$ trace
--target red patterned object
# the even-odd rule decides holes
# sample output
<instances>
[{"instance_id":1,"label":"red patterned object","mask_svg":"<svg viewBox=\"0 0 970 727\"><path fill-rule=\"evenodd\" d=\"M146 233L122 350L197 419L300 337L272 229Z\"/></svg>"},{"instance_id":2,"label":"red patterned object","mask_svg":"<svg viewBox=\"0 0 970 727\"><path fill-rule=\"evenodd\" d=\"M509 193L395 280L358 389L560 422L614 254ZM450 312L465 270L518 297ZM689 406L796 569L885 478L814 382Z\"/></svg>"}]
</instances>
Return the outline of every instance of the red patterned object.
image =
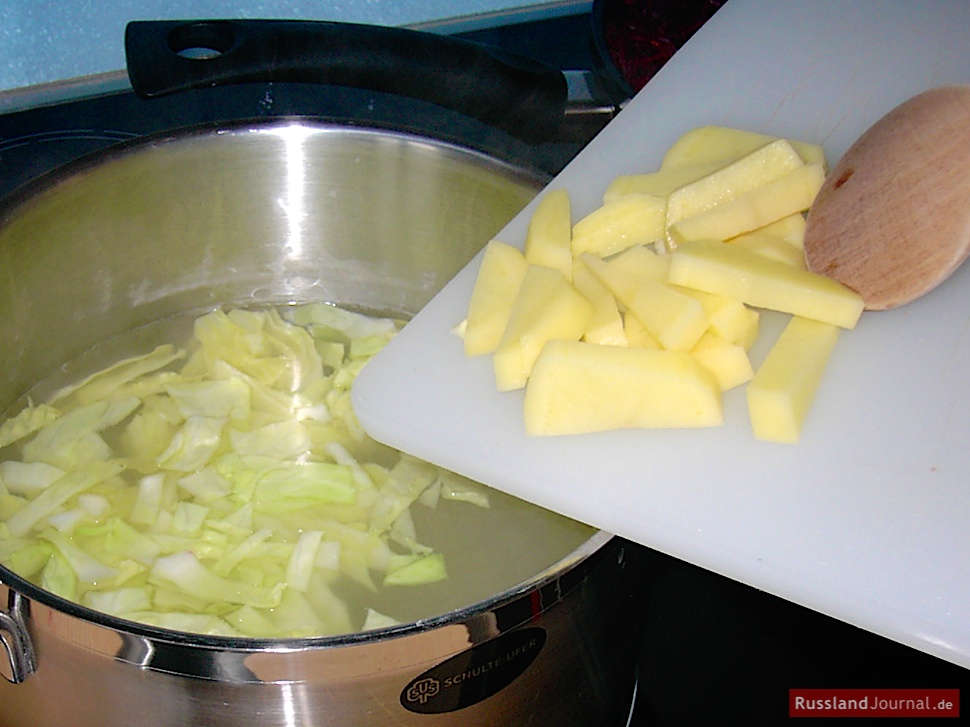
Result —
<instances>
[{"instance_id":1,"label":"red patterned object","mask_svg":"<svg viewBox=\"0 0 970 727\"><path fill-rule=\"evenodd\" d=\"M639 91L675 52L724 4L725 0L615 0L603 3L602 32L610 59L633 92Z\"/></svg>"}]
</instances>

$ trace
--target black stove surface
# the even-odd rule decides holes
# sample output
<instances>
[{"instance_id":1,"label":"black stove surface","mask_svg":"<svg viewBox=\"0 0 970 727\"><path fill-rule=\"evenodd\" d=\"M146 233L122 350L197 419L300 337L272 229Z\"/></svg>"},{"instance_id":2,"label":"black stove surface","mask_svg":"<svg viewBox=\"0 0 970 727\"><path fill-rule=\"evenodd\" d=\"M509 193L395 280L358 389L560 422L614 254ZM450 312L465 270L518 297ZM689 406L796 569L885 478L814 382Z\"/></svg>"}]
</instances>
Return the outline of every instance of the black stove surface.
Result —
<instances>
[{"instance_id":1,"label":"black stove surface","mask_svg":"<svg viewBox=\"0 0 970 727\"><path fill-rule=\"evenodd\" d=\"M970 671L645 548L651 574L643 582L642 647L638 692L630 725L771 725L787 720L790 688L959 688L970 685ZM109 79L109 88L59 102L0 115L0 199L25 182L57 166L110 145L180 127L243 118L272 118L301 115L416 130L474 146L494 155L525 163L551 175L563 167L589 139L558 139L531 147L462 119L412 101L405 102L349 90L290 84L255 84L190 92L144 102L116 79ZM459 33L462 37L495 45L565 69L595 69L597 65L589 14L577 14Z\"/></svg>"}]
</instances>

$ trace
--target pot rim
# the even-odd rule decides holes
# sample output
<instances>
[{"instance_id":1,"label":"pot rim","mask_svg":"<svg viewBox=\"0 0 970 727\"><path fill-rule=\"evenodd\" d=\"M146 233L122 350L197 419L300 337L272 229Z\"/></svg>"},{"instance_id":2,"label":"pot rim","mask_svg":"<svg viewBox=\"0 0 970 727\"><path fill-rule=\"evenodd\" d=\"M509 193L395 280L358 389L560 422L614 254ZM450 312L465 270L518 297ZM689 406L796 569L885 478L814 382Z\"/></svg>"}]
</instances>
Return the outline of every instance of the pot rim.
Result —
<instances>
[{"instance_id":1,"label":"pot rim","mask_svg":"<svg viewBox=\"0 0 970 727\"><path fill-rule=\"evenodd\" d=\"M619 536L600 529L568 554L535 575L485 599L427 618L383 628L327 636L303 637L261 638L202 634L158 627L126 619L95 610L61 597L34 584L0 564L0 584L8 587L11 591L66 615L98 626L159 642L191 642L193 647L216 649L220 651L271 651L280 652L347 647L380 640L403 637L425 632L447 625L466 622L481 614L496 610L528 593L535 591L585 563ZM567 596L569 588L557 592L556 602ZM554 604L543 602L542 611Z\"/></svg>"},{"instance_id":2,"label":"pot rim","mask_svg":"<svg viewBox=\"0 0 970 727\"><path fill-rule=\"evenodd\" d=\"M247 117L228 120L210 121L171 128L116 142L104 148L89 152L37 175L0 198L0 230L24 207L67 180L129 156L147 152L152 149L208 136L216 137L255 133L280 135L293 128L304 129L313 133L350 135L362 138L370 136L386 137L417 146L426 145L477 165L490 167L519 180L535 185L538 191L553 179L550 173L533 164L507 158L498 151L490 151L473 146L456 136L434 135L391 122L369 123L317 115L286 115L271 117Z\"/></svg>"}]
</instances>

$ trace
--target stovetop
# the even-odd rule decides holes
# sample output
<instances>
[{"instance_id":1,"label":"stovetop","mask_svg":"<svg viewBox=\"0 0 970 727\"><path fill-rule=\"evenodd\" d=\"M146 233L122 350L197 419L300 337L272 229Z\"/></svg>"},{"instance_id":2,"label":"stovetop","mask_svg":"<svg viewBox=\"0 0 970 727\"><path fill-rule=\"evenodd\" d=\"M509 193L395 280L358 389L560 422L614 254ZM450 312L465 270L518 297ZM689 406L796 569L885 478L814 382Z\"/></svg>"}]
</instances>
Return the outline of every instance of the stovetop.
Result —
<instances>
[{"instance_id":1,"label":"stovetop","mask_svg":"<svg viewBox=\"0 0 970 727\"><path fill-rule=\"evenodd\" d=\"M651 568L644 585L639 689L629 725L772 724L787 719L790 688L958 688L970 682L969 671L651 550L644 549ZM134 95L123 72L73 82L57 89L28 89L17 97L0 98L0 199L45 171L110 145L188 125L216 123L228 119L311 115L363 124L410 128L475 146L489 153L525 163L553 176L592 138L578 132L531 147L434 110L386 99L375 105L373 94L298 84L261 84L200 90L146 102ZM594 47L590 16L582 13L493 27L457 35L523 54L565 70L585 70L595 74L603 64ZM27 106L12 103L27 98Z\"/></svg>"}]
</instances>

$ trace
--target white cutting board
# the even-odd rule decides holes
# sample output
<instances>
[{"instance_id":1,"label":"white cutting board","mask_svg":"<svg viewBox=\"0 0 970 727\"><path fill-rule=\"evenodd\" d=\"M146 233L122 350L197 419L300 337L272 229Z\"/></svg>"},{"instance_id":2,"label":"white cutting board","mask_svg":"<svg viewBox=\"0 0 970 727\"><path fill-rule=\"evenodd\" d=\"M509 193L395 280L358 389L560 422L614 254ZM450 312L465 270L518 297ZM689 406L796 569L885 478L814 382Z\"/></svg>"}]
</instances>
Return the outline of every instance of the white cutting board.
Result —
<instances>
[{"instance_id":1,"label":"white cutting board","mask_svg":"<svg viewBox=\"0 0 970 727\"><path fill-rule=\"evenodd\" d=\"M866 314L856 330L842 334L799 445L776 445L753 440L741 390L729 393L724 427L709 430L626 431L560 438L526 438L521 418L522 392L496 394L489 358L467 359L451 329L463 318L479 262L476 257L361 374L353 390L356 410L365 428L377 439L516 495L666 553L970 668L970 265L927 297L897 311ZM596 207L609 181L619 174L656 170L665 149L684 132L699 125L721 124L822 143L833 163L870 124L901 101L932 86L970 81L970 1L950 0L731 0L549 186L570 190L576 220ZM496 237L521 246L534 202ZM765 315L767 329L781 323Z\"/></svg>"}]
</instances>

